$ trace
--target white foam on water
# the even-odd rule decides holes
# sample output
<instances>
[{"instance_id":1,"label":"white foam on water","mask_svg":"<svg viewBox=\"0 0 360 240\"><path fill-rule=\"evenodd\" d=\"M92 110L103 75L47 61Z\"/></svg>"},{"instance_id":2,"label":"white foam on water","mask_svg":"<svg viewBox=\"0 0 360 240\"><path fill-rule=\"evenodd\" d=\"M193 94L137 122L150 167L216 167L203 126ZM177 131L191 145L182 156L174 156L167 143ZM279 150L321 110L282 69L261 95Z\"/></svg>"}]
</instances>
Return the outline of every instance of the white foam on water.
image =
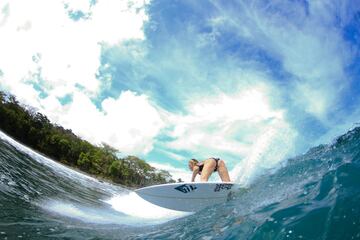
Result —
<instances>
[{"instance_id":1,"label":"white foam on water","mask_svg":"<svg viewBox=\"0 0 360 240\"><path fill-rule=\"evenodd\" d=\"M144 225L151 225L164 223L174 219L190 215L190 213L183 212L166 209L152 204L144 200L135 193L131 192L132 193L115 196L103 202L110 204L111 208L102 207L98 208L89 206L85 206L78 203L64 202L60 200L49 200L36 204L40 207L45 210L56 214L62 216L79 220L86 223L107 224L115 224L135 226Z\"/></svg>"},{"instance_id":2,"label":"white foam on water","mask_svg":"<svg viewBox=\"0 0 360 240\"><path fill-rule=\"evenodd\" d=\"M39 206L44 209L62 216L75 219L80 220L87 223L106 224L120 224L135 225L140 222L137 220L110 210L104 209L98 209L90 207L86 207L79 204L64 202L57 200L51 200L47 202L42 202Z\"/></svg>"},{"instance_id":3,"label":"white foam on water","mask_svg":"<svg viewBox=\"0 0 360 240\"><path fill-rule=\"evenodd\" d=\"M163 208L153 204L145 200L138 196L135 192L130 192L132 193L121 195L117 195L106 201L106 202L112 206L112 208L127 215L143 219L152 220L156 220L156 221L160 220L163 222L190 215L190 213L187 213Z\"/></svg>"},{"instance_id":4,"label":"white foam on water","mask_svg":"<svg viewBox=\"0 0 360 240\"><path fill-rule=\"evenodd\" d=\"M115 186L111 184L103 182L99 182L98 180L80 172L74 170L52 160L15 141L15 140L0 131L0 139L5 140L17 149L27 154L40 163L55 169L58 174L64 175L71 179L78 181L85 186L89 186L89 183L93 183L98 187L99 187L114 195L109 200L104 201L112 207L108 209L104 208L98 209L84 206L77 203L64 202L60 200L49 200L36 204L40 207L48 211L53 212L62 216L78 219L84 222L106 224L124 224L128 225L149 224L154 224L163 223L184 216L189 215L189 213L180 212L159 207L144 200L135 193L123 188ZM120 193L120 195L115 195Z\"/></svg>"}]
</instances>

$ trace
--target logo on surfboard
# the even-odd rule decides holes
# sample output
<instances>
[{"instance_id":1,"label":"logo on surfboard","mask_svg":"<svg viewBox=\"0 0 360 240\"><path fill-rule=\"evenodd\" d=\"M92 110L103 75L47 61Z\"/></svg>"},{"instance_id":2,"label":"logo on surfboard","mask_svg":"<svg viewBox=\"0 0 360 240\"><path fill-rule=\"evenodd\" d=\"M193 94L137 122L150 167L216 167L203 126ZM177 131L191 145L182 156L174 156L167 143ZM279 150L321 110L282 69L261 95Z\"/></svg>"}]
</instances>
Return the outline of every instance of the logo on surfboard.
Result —
<instances>
[{"instance_id":1,"label":"logo on surfboard","mask_svg":"<svg viewBox=\"0 0 360 240\"><path fill-rule=\"evenodd\" d=\"M197 189L198 188L192 185L186 184L184 184L179 186L175 188L173 188L179 191L184 193L188 193Z\"/></svg>"},{"instance_id":2,"label":"logo on surfboard","mask_svg":"<svg viewBox=\"0 0 360 240\"><path fill-rule=\"evenodd\" d=\"M214 192L218 192L224 189L229 190L232 188L233 184L216 184L216 186L214 190Z\"/></svg>"}]
</instances>

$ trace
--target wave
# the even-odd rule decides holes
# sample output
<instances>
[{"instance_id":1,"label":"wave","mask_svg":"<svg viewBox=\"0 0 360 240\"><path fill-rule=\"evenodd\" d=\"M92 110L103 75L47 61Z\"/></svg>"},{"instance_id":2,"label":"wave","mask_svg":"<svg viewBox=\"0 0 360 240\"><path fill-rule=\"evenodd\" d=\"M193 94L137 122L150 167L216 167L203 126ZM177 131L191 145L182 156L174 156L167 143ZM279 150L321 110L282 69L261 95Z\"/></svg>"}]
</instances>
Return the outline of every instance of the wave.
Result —
<instances>
[{"instance_id":1,"label":"wave","mask_svg":"<svg viewBox=\"0 0 360 240\"><path fill-rule=\"evenodd\" d=\"M0 202L2 209L0 213L0 237L36 239L40 237L82 239L90 238L113 239L355 239L360 237L360 208L358 204L360 197L360 129L356 128L327 145L321 145L300 156L289 159L281 165L275 160L268 166L278 166L274 172L256 170L261 157L254 157L252 161L243 167L241 171L254 169L255 174L251 175L247 190L240 193L230 202L210 207L193 214L186 214L157 207L141 199L132 191L119 186L103 182L69 168L53 161L23 146L0 132ZM264 146L270 146L264 141Z\"/></svg>"}]
</instances>

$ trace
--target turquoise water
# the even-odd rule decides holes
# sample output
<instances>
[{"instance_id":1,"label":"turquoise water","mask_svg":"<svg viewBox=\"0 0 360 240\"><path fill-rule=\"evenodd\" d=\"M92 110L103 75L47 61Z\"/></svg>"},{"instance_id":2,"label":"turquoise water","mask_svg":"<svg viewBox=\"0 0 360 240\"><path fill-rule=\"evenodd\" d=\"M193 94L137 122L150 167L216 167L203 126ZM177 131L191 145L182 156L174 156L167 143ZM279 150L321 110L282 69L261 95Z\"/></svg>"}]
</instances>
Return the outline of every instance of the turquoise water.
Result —
<instances>
[{"instance_id":1,"label":"turquoise water","mask_svg":"<svg viewBox=\"0 0 360 240\"><path fill-rule=\"evenodd\" d=\"M276 172L258 177L246 192L239 194L230 202L205 209L195 214L186 214L155 207L138 198L132 191L93 179L61 165L32 151L1 134L0 143L0 239L360 239L360 129L355 129L328 145L323 145L310 150L305 154L289 160Z\"/></svg>"}]
</instances>

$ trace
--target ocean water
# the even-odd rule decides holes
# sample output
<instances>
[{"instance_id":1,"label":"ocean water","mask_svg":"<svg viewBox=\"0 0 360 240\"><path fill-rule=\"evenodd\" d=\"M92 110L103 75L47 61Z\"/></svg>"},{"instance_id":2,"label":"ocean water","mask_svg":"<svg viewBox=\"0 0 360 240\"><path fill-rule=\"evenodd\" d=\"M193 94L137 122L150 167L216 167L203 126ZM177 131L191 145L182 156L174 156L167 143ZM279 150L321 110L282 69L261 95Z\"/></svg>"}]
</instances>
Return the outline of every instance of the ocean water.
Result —
<instances>
[{"instance_id":1,"label":"ocean water","mask_svg":"<svg viewBox=\"0 0 360 240\"><path fill-rule=\"evenodd\" d=\"M205 239L360 239L360 129L353 129L330 144L317 147L300 156L287 160L277 171L267 172L257 177L247 189L237 195L230 202L210 207L193 214L172 211L155 206L143 200L130 190L94 179L55 162L21 145L0 132L0 239Z\"/></svg>"}]
</instances>

